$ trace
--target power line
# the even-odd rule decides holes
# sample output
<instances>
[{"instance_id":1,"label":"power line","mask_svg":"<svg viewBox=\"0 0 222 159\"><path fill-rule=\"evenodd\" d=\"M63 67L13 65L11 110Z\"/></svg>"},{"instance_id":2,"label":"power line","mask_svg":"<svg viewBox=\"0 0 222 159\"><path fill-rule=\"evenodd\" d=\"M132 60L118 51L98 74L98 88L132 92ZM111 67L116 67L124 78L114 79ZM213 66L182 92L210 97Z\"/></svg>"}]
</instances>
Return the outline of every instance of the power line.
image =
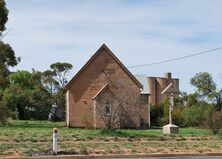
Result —
<instances>
[{"instance_id":1,"label":"power line","mask_svg":"<svg viewBox=\"0 0 222 159\"><path fill-rule=\"evenodd\" d=\"M174 58L170 59L157 62L150 63L141 65L137 65L126 67L129 68L133 68L142 67L154 65L165 63L169 62L183 59L191 57L200 55L204 54L218 50L222 49L222 46L220 47L209 50L193 54L189 55L176 58Z\"/></svg>"}]
</instances>

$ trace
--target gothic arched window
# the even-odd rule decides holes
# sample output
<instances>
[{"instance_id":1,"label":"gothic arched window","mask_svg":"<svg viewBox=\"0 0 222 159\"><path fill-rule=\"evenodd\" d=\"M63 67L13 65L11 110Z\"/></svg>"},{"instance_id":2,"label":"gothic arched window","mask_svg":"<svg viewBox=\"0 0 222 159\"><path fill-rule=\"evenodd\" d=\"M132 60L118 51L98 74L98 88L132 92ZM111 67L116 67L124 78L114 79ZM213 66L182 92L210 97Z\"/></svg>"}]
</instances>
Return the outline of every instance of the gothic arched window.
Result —
<instances>
[{"instance_id":1,"label":"gothic arched window","mask_svg":"<svg viewBox=\"0 0 222 159\"><path fill-rule=\"evenodd\" d=\"M104 104L105 110L106 115L107 114L111 114L111 103L109 99L106 99L105 102L105 106Z\"/></svg>"}]
</instances>

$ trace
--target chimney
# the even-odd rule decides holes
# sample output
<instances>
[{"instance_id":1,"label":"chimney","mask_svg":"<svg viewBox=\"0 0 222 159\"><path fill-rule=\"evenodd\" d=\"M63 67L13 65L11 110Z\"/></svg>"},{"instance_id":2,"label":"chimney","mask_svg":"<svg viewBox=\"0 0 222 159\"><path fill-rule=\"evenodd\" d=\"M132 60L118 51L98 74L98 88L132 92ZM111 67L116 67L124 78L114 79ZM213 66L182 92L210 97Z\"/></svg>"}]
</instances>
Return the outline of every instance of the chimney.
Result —
<instances>
[{"instance_id":1,"label":"chimney","mask_svg":"<svg viewBox=\"0 0 222 159\"><path fill-rule=\"evenodd\" d=\"M172 76L170 72L166 72L168 73L164 73L164 77L167 79L171 79L171 75Z\"/></svg>"}]
</instances>

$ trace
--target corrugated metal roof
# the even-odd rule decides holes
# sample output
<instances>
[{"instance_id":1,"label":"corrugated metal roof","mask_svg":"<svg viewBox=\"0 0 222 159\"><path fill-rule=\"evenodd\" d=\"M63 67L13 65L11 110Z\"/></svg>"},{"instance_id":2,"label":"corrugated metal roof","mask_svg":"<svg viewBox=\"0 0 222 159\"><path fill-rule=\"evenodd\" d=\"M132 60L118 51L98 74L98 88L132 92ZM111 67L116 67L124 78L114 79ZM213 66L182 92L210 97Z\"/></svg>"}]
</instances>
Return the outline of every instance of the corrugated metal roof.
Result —
<instances>
[{"instance_id":1,"label":"corrugated metal roof","mask_svg":"<svg viewBox=\"0 0 222 159\"><path fill-rule=\"evenodd\" d=\"M143 86L143 91L142 89L141 94L150 94L150 89L148 84L147 77L146 75L134 75L137 79Z\"/></svg>"}]
</instances>

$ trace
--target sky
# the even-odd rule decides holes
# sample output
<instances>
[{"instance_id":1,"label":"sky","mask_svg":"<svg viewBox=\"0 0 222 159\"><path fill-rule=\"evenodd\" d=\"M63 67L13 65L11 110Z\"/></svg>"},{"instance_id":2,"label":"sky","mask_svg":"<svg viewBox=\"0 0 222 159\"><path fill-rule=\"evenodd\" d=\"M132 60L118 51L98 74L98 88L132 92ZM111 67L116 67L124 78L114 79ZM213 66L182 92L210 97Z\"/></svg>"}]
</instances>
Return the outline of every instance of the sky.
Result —
<instances>
[{"instance_id":1,"label":"sky","mask_svg":"<svg viewBox=\"0 0 222 159\"><path fill-rule=\"evenodd\" d=\"M3 40L12 46L17 56L21 57L21 62L13 70L29 70L33 69L43 71L49 68L50 64L57 62L67 62L72 64L73 68L69 74L69 79L74 76L77 72L104 42L121 61L126 66L131 66L151 63L193 54L212 49L222 46L222 22L221 18L222 14L222 0L110 0L5 0L9 11L9 19L7 23L7 35ZM186 92L190 93L194 91L194 87L190 86L190 78L197 73L206 71L211 74L219 87L222 87L222 50L218 50L210 53L185 59L157 65L128 69L134 74L152 76L162 76L166 72L171 72L173 77L180 79L180 90Z\"/></svg>"}]
</instances>

